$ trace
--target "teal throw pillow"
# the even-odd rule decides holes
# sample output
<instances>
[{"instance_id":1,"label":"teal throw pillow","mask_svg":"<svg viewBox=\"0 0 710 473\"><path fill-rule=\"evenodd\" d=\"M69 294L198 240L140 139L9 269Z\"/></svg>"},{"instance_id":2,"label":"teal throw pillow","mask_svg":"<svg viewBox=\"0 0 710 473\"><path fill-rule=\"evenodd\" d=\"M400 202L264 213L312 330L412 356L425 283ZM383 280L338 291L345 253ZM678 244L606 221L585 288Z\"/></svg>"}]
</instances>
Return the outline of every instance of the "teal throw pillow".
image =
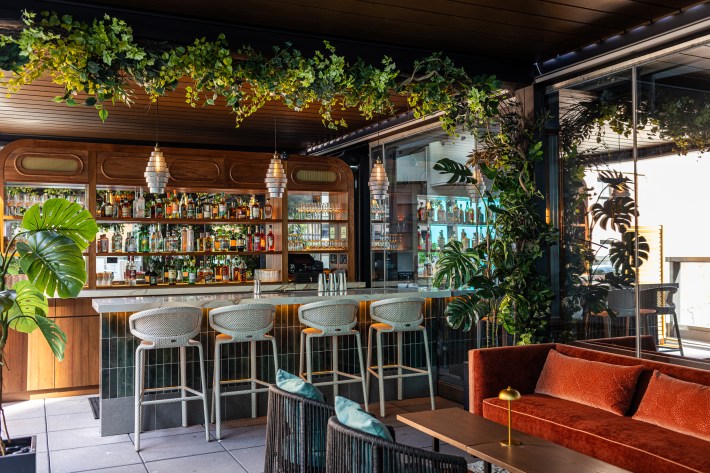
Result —
<instances>
[{"instance_id":1,"label":"teal throw pillow","mask_svg":"<svg viewBox=\"0 0 710 473\"><path fill-rule=\"evenodd\" d=\"M323 394L313 385L305 381L301 378L283 370L279 369L276 375L276 384L278 388L293 394L299 395L306 398L324 403L325 401Z\"/></svg>"},{"instance_id":2,"label":"teal throw pillow","mask_svg":"<svg viewBox=\"0 0 710 473\"><path fill-rule=\"evenodd\" d=\"M335 399L335 405L336 415L340 423L353 429L376 436L389 441L394 441L386 425L368 413L362 410L359 404L343 397L337 396Z\"/></svg>"}]
</instances>

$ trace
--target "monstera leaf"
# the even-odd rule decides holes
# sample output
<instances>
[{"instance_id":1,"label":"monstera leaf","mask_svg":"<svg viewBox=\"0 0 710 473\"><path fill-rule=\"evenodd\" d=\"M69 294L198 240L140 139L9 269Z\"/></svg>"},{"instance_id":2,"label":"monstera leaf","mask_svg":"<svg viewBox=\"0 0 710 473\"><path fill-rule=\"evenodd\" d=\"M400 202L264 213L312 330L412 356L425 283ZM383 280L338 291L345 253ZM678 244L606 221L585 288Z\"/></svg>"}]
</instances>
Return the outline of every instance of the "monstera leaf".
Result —
<instances>
[{"instance_id":1,"label":"monstera leaf","mask_svg":"<svg viewBox=\"0 0 710 473\"><path fill-rule=\"evenodd\" d=\"M476 293L468 293L457 297L450 302L447 306L445 312L446 319L449 326L455 329L463 327L463 331L469 331L471 327L476 325L480 319L487 316L491 312L491 307L488 301L483 299Z\"/></svg>"},{"instance_id":2,"label":"monstera leaf","mask_svg":"<svg viewBox=\"0 0 710 473\"><path fill-rule=\"evenodd\" d=\"M450 283L451 287L457 288L467 283L479 270L478 260L475 253L464 251L461 242L453 240L444 246L441 252L441 256L436 265L436 271L433 281L434 286L438 287L445 282Z\"/></svg>"},{"instance_id":3,"label":"monstera leaf","mask_svg":"<svg viewBox=\"0 0 710 473\"><path fill-rule=\"evenodd\" d=\"M636 234L633 232L627 232L622 235L621 240L612 241L609 253L609 258L615 270L616 275L629 278L633 281L635 274L634 269L637 263L639 267L644 261L648 259L650 247L644 236L638 235L638 254L639 258L638 263L635 256Z\"/></svg>"},{"instance_id":4,"label":"monstera leaf","mask_svg":"<svg viewBox=\"0 0 710 473\"><path fill-rule=\"evenodd\" d=\"M18 242L16 246L17 250L20 255L20 266L37 289L48 296L53 298L57 293L61 298L76 297L82 289L87 277L84 260L81 251L74 241L69 237L54 231L44 231L31 233L25 242Z\"/></svg>"},{"instance_id":5,"label":"monstera leaf","mask_svg":"<svg viewBox=\"0 0 710 473\"><path fill-rule=\"evenodd\" d=\"M448 181L449 184L460 183L470 184L474 182L472 178L472 172L471 168L461 163L455 161L449 158L444 158L439 160L434 164L433 169L437 171L441 174L450 174L451 176Z\"/></svg>"},{"instance_id":6,"label":"monstera leaf","mask_svg":"<svg viewBox=\"0 0 710 473\"><path fill-rule=\"evenodd\" d=\"M614 197L605 201L603 204L599 203L594 204L591 209L592 217L595 224L599 224L604 229L609 228L623 233L630 226L634 216L635 208L635 204L634 200L628 197Z\"/></svg>"},{"instance_id":7,"label":"monstera leaf","mask_svg":"<svg viewBox=\"0 0 710 473\"><path fill-rule=\"evenodd\" d=\"M629 189L628 185L633 181L625 176L621 172L612 170L604 170L599 172L599 180L607 185L616 191L624 191Z\"/></svg>"},{"instance_id":8,"label":"monstera leaf","mask_svg":"<svg viewBox=\"0 0 710 473\"><path fill-rule=\"evenodd\" d=\"M85 250L94 239L98 230L96 223L89 212L76 203L63 199L49 199L41 206L36 204L26 211L22 221L22 226L31 235L36 232L49 230L69 238L79 246L80 250Z\"/></svg>"},{"instance_id":9,"label":"monstera leaf","mask_svg":"<svg viewBox=\"0 0 710 473\"><path fill-rule=\"evenodd\" d=\"M14 284L13 289L16 293L15 302L9 311L9 324L11 328L20 332L29 333L36 329L38 326L36 318L45 316L48 311L48 305L47 300L42 293L37 290L31 282L23 280Z\"/></svg>"}]
</instances>

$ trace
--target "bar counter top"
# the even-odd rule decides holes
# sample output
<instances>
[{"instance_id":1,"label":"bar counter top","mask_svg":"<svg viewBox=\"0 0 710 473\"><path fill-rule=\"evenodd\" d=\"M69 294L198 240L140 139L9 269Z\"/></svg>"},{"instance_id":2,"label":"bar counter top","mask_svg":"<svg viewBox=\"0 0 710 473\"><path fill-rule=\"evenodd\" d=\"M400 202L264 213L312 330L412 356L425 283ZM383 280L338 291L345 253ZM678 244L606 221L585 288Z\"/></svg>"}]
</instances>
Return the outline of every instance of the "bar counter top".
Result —
<instances>
[{"instance_id":1,"label":"bar counter top","mask_svg":"<svg viewBox=\"0 0 710 473\"><path fill-rule=\"evenodd\" d=\"M256 296L251 292L239 292L208 294L167 295L102 298L97 298L92 301L93 308L99 313L118 312L133 312L162 307L188 306L208 309L221 307L235 304L256 303L268 303L276 305L303 304L331 299L350 299L358 301L371 301L397 297L416 296L427 298L446 298L451 296L452 292L447 289L443 290L422 288L380 289L350 289L346 291L328 292L320 292L312 290L265 292Z\"/></svg>"}]
</instances>

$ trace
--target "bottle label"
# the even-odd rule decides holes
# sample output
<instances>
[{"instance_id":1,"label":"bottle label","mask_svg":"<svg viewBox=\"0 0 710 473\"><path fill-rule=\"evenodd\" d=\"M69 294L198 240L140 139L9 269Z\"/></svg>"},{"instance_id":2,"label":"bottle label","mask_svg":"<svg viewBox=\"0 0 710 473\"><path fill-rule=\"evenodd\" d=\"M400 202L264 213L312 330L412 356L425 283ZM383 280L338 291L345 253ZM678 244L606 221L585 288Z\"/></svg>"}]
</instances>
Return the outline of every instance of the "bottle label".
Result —
<instances>
[{"instance_id":1,"label":"bottle label","mask_svg":"<svg viewBox=\"0 0 710 473\"><path fill-rule=\"evenodd\" d=\"M189 284L195 284L197 275L196 274L195 272L189 272L188 275L188 280Z\"/></svg>"}]
</instances>

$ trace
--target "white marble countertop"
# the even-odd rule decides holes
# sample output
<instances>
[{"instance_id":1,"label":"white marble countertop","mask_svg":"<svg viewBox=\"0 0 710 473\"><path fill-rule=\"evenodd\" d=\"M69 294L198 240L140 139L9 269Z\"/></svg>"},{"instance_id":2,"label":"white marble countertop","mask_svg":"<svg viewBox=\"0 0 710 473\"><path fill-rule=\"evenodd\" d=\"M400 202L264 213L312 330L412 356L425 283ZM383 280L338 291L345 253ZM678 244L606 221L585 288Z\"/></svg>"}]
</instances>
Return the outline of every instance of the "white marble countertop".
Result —
<instances>
[{"instance_id":1,"label":"white marble countertop","mask_svg":"<svg viewBox=\"0 0 710 473\"><path fill-rule=\"evenodd\" d=\"M99 313L116 312L133 312L155 308L185 306L204 308L214 308L243 303L268 303L276 305L303 304L330 299L341 299L345 298L360 301L380 300L389 298L410 296L414 295L425 298L443 298L451 296L451 290L425 289L421 288L383 289L350 289L346 291L334 292L319 292L315 290L264 292L258 296L254 296L253 292L205 294L142 296L110 298L97 298L92 301L93 308Z\"/></svg>"},{"instance_id":2,"label":"white marble countertop","mask_svg":"<svg viewBox=\"0 0 710 473\"><path fill-rule=\"evenodd\" d=\"M131 288L112 288L88 290L84 290L76 297L81 298L125 298L139 296L159 296L192 294L196 295L217 294L253 293L253 285L236 286L224 285L219 286L197 285L183 285L154 287L142 285ZM262 292L283 291L317 290L317 283L290 283L286 284L278 283L262 283ZM365 288L366 284L363 282L347 282L348 288Z\"/></svg>"}]
</instances>

